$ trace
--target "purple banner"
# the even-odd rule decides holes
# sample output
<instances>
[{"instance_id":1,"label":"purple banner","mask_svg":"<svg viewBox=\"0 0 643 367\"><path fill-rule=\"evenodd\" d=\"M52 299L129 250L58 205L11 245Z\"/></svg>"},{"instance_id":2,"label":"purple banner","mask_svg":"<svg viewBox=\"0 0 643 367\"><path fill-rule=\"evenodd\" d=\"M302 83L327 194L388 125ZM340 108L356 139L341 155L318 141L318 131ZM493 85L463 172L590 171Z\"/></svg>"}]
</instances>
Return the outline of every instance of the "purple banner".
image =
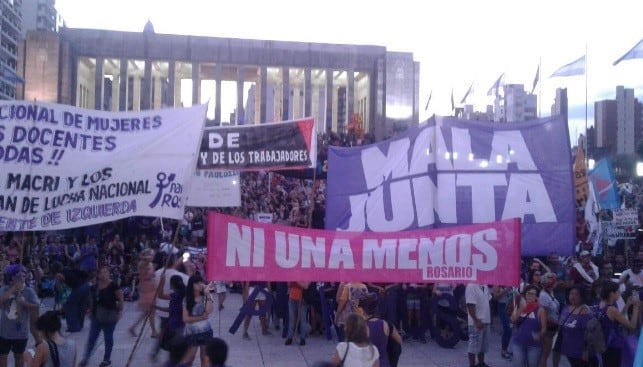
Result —
<instances>
[{"instance_id":1,"label":"purple banner","mask_svg":"<svg viewBox=\"0 0 643 367\"><path fill-rule=\"evenodd\" d=\"M522 219L522 254L527 256L546 255L553 251L563 255L571 254L574 246L575 224L574 190L568 128L562 117L558 116L529 122L506 124L466 121L448 117L436 117L393 138L373 145L356 148L329 147L326 228L331 230L389 232L403 231L415 229L491 222L514 218Z\"/></svg>"}]
</instances>

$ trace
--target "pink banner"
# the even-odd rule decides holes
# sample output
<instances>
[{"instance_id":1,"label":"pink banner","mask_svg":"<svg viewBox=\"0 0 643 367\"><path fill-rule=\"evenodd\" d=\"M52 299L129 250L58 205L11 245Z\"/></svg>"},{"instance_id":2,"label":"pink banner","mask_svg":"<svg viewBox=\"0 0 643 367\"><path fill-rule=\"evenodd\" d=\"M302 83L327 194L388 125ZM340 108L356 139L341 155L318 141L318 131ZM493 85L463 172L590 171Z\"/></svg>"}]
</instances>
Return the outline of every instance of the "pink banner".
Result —
<instances>
[{"instance_id":1,"label":"pink banner","mask_svg":"<svg viewBox=\"0 0 643 367\"><path fill-rule=\"evenodd\" d=\"M210 212L208 219L208 279L227 281L338 281L437 283L473 283L518 286L520 273L520 238L521 228L519 218L498 222L436 229L389 233L364 232L360 233L320 230L265 224Z\"/></svg>"}]
</instances>

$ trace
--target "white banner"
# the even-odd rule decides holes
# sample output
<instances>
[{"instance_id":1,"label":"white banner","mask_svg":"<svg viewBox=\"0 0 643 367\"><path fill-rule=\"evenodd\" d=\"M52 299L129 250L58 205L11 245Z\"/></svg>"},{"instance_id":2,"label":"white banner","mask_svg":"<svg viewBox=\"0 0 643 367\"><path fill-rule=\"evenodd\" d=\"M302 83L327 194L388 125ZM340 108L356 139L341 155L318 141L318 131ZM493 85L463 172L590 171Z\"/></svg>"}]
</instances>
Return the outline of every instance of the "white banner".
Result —
<instances>
[{"instance_id":1,"label":"white banner","mask_svg":"<svg viewBox=\"0 0 643 367\"><path fill-rule=\"evenodd\" d=\"M241 201L240 176L238 172L234 171L200 170L197 169L191 185L188 197L188 206L207 207L237 207L241 206Z\"/></svg>"},{"instance_id":2,"label":"white banner","mask_svg":"<svg viewBox=\"0 0 643 367\"><path fill-rule=\"evenodd\" d=\"M179 219L183 216L187 189L194 173L199 141L205 118L206 105L182 109L171 109L135 112L112 112L80 109L72 106L14 101L1 101L0 106L0 231L51 230L70 228L110 221L131 216L150 216Z\"/></svg>"},{"instance_id":3,"label":"white banner","mask_svg":"<svg viewBox=\"0 0 643 367\"><path fill-rule=\"evenodd\" d=\"M613 219L612 221L615 226L627 228L628 227L635 229L639 227L638 213L636 209L612 209Z\"/></svg>"}]
</instances>

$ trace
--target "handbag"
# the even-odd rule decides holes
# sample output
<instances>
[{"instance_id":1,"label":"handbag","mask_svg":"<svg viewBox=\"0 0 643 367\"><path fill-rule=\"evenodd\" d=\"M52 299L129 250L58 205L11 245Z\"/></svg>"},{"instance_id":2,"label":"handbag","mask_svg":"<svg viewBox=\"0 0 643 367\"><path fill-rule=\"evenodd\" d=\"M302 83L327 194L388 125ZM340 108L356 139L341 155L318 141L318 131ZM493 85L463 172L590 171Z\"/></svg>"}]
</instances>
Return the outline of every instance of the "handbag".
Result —
<instances>
[{"instance_id":1,"label":"handbag","mask_svg":"<svg viewBox=\"0 0 643 367\"><path fill-rule=\"evenodd\" d=\"M563 335L562 333L564 326L571 315L578 307L574 307L567 316L564 320L563 323L559 324L557 332L554 337L554 340L552 344L553 346L553 350L558 352L562 351L561 350Z\"/></svg>"},{"instance_id":2,"label":"handbag","mask_svg":"<svg viewBox=\"0 0 643 367\"><path fill-rule=\"evenodd\" d=\"M96 291L95 299L96 303L95 316L96 320L100 323L116 323L118 320L118 310L105 307L100 304L99 291L97 286Z\"/></svg>"},{"instance_id":3,"label":"handbag","mask_svg":"<svg viewBox=\"0 0 643 367\"><path fill-rule=\"evenodd\" d=\"M346 342L347 347L346 348L345 352L342 359L338 365L336 366L339 367L343 367L347 356L348 351L350 344L350 342Z\"/></svg>"},{"instance_id":4,"label":"handbag","mask_svg":"<svg viewBox=\"0 0 643 367\"><path fill-rule=\"evenodd\" d=\"M389 333L387 343L387 353L389 361L391 367L397 367L401 353L402 353L402 348L401 344L394 339L392 335L394 330L395 330L393 325L387 321L387 324L389 328Z\"/></svg>"}]
</instances>

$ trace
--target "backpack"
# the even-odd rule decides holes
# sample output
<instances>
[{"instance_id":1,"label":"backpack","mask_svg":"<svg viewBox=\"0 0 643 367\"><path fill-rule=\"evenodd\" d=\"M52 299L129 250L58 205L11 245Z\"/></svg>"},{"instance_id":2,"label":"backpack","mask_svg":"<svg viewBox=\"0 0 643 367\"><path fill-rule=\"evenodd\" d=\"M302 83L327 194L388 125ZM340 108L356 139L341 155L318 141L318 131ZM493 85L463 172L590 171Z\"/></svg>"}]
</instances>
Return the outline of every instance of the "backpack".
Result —
<instances>
[{"instance_id":1,"label":"backpack","mask_svg":"<svg viewBox=\"0 0 643 367\"><path fill-rule=\"evenodd\" d=\"M601 354L607 350L606 339L604 335L600 320L596 316L592 316L588 321L586 325L586 329L584 337L586 347L589 355Z\"/></svg>"},{"instance_id":2,"label":"backpack","mask_svg":"<svg viewBox=\"0 0 643 367\"><path fill-rule=\"evenodd\" d=\"M307 305L312 305L320 303L320 299L319 292L317 288L317 283L315 282L310 282L310 283L307 288L303 290L302 295L303 299Z\"/></svg>"}]
</instances>

